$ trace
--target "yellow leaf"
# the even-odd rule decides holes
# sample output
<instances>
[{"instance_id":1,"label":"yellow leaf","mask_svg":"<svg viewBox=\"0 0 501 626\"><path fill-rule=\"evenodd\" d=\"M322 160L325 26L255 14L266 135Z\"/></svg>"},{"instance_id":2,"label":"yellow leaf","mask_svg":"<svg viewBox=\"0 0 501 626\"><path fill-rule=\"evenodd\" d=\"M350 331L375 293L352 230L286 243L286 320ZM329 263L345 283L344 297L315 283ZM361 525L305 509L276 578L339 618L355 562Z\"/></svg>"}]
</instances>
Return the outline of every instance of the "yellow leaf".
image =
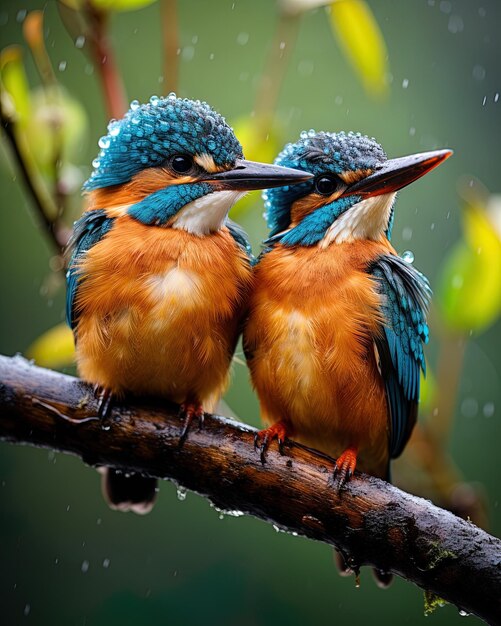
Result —
<instances>
[{"instance_id":1,"label":"yellow leaf","mask_svg":"<svg viewBox=\"0 0 501 626\"><path fill-rule=\"evenodd\" d=\"M387 90L387 61L388 55L384 39L376 20L370 8L364 0L337 0L331 4L330 19L331 26L346 56L350 61L360 76L368 92L375 95L384 95Z\"/></svg>"},{"instance_id":2,"label":"yellow leaf","mask_svg":"<svg viewBox=\"0 0 501 626\"><path fill-rule=\"evenodd\" d=\"M2 50L0 54L0 74L2 87L9 96L17 118L17 122L24 124L28 118L30 110L29 88L23 62L22 54L22 50L19 46L13 45Z\"/></svg>"},{"instance_id":3,"label":"yellow leaf","mask_svg":"<svg viewBox=\"0 0 501 626\"><path fill-rule=\"evenodd\" d=\"M149 5L155 2L157 0L92 0L92 4L97 8L108 11L126 11L139 9Z\"/></svg>"},{"instance_id":4,"label":"yellow leaf","mask_svg":"<svg viewBox=\"0 0 501 626\"><path fill-rule=\"evenodd\" d=\"M51 368L59 368L73 364L75 360L75 352L73 334L71 330L65 323L61 323L41 335L27 350L27 357L34 360L40 366Z\"/></svg>"},{"instance_id":5,"label":"yellow leaf","mask_svg":"<svg viewBox=\"0 0 501 626\"><path fill-rule=\"evenodd\" d=\"M437 300L444 320L451 329L465 332L486 330L501 314L501 238L489 214L479 205L467 205L463 214L463 239L454 246L444 263L437 292Z\"/></svg>"},{"instance_id":6,"label":"yellow leaf","mask_svg":"<svg viewBox=\"0 0 501 626\"><path fill-rule=\"evenodd\" d=\"M272 163L278 153L283 142L279 136L279 131L275 128L268 133L257 127L258 122L254 119L248 117L244 117L237 120L232 126L237 137L242 145L245 157L250 160L268 163ZM258 203L262 206L261 191L255 191L248 194L234 206L231 212L231 217L236 218L247 212L252 206Z\"/></svg>"}]
</instances>

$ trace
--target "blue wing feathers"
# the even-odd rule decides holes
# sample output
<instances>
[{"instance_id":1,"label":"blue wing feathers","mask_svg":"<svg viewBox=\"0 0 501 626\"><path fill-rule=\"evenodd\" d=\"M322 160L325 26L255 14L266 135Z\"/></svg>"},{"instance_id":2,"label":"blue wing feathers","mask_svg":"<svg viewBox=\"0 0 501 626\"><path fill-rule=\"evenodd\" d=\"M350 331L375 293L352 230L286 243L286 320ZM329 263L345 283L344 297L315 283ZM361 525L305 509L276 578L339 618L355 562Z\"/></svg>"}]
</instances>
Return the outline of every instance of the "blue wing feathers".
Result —
<instances>
[{"instance_id":1,"label":"blue wing feathers","mask_svg":"<svg viewBox=\"0 0 501 626\"><path fill-rule=\"evenodd\" d=\"M104 210L87 211L75 224L72 235L68 245L71 255L66 276L67 280L66 309L66 321L74 331L78 321L78 317L75 307L75 299L80 278L79 265L80 261L88 250L105 236L107 232L111 229L114 219L107 216Z\"/></svg>"},{"instance_id":2,"label":"blue wing feathers","mask_svg":"<svg viewBox=\"0 0 501 626\"><path fill-rule=\"evenodd\" d=\"M391 417L390 453L392 457L398 456L402 451L412 431L416 417L417 405L419 400L420 372L425 370L423 346L428 340L428 328L426 324L426 316L431 296L431 290L427 279L412 266L399 257L392 255L385 255L378 258L368 269L379 282L379 290L382 296L382 311L385 323L381 336L376 339Z\"/></svg>"}]
</instances>

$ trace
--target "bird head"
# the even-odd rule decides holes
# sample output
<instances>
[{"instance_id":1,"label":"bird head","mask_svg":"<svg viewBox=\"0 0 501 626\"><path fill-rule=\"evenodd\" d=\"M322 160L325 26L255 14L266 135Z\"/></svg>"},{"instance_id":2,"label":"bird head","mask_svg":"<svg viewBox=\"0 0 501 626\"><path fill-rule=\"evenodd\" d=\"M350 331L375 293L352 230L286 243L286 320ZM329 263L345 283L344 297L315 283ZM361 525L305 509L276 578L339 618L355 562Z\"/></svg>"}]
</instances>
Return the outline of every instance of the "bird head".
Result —
<instances>
[{"instance_id":1,"label":"bird head","mask_svg":"<svg viewBox=\"0 0 501 626\"><path fill-rule=\"evenodd\" d=\"M310 172L314 177L297 185L268 190L263 193L268 224L271 229L269 241L279 241L285 245L326 245L361 239L379 240L383 236L390 238L393 216L393 205L397 191L416 180L438 165L453 153L449 150L441 150L392 159L388 159L382 148L375 140L357 133L333 133L309 131L302 133L299 142L288 144L275 160L275 164Z\"/></svg>"},{"instance_id":2,"label":"bird head","mask_svg":"<svg viewBox=\"0 0 501 626\"><path fill-rule=\"evenodd\" d=\"M260 189L298 182L310 178L311 174L272 165L251 162L243 159L242 147L223 117L204 102L178 98L173 93L165 98L153 96L146 105L133 101L123 119L109 122L107 135L98 140L101 150L93 163L94 170L84 185L84 192L88 193L92 206L110 208L115 216L125 214L147 225L181 228L200 235L218 230L224 222L233 203L248 190Z\"/></svg>"}]
</instances>

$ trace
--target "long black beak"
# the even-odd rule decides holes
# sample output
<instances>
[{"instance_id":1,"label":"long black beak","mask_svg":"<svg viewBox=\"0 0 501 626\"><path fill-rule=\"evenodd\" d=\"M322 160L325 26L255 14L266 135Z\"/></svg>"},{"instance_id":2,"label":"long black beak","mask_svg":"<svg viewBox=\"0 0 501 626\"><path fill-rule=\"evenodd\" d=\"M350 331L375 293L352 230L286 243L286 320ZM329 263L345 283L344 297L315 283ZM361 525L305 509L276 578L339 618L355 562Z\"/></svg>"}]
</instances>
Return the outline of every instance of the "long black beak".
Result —
<instances>
[{"instance_id":1,"label":"long black beak","mask_svg":"<svg viewBox=\"0 0 501 626\"><path fill-rule=\"evenodd\" d=\"M225 171L209 176L205 180L210 183L216 183L218 188L222 190L238 190L245 191L278 187L297 183L305 181L313 177L310 173L299 170L273 165L245 160L237 160L234 168L230 170Z\"/></svg>"},{"instance_id":2,"label":"long black beak","mask_svg":"<svg viewBox=\"0 0 501 626\"><path fill-rule=\"evenodd\" d=\"M350 186L343 192L343 196L350 195L358 195L365 197L380 195L395 192L410 184L436 167L454 153L448 149L433 151L421 153L389 160L384 163L381 168Z\"/></svg>"}]
</instances>

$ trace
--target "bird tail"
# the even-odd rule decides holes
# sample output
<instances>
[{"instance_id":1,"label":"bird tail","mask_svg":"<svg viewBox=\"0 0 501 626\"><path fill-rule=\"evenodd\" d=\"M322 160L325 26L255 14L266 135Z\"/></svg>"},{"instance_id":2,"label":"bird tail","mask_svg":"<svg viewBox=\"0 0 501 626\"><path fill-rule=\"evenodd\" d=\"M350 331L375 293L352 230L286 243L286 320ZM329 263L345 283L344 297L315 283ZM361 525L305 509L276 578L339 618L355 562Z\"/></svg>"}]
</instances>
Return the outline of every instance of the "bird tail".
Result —
<instances>
[{"instance_id":1,"label":"bird tail","mask_svg":"<svg viewBox=\"0 0 501 626\"><path fill-rule=\"evenodd\" d=\"M157 479L137 474L127 474L111 468L101 468L100 472L102 475L102 489L103 495L110 508L124 512L132 511L137 514L143 515L149 513L153 507L156 499L157 491Z\"/></svg>"}]
</instances>

